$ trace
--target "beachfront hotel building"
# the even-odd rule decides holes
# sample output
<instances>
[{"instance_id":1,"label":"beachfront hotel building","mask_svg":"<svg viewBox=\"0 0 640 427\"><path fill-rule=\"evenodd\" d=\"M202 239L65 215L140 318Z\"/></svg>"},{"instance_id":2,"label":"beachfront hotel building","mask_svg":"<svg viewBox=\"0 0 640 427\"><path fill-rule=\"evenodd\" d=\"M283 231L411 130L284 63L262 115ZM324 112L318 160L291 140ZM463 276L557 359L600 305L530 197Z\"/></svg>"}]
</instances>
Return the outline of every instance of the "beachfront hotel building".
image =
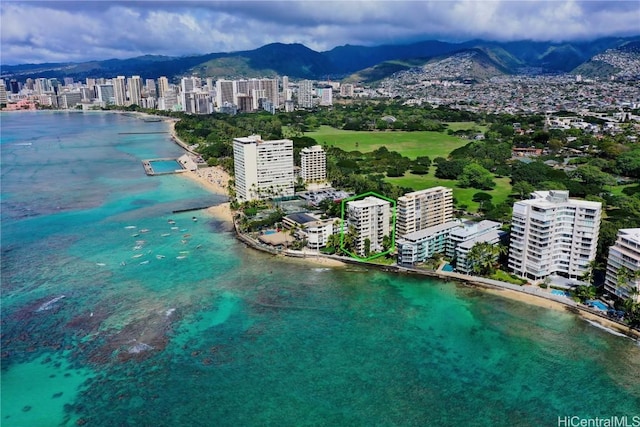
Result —
<instances>
[{"instance_id":1,"label":"beachfront hotel building","mask_svg":"<svg viewBox=\"0 0 640 427\"><path fill-rule=\"evenodd\" d=\"M277 197L294 196L293 141L288 139L266 141L262 140L260 135L252 135L247 137L235 138L233 143L236 198L241 202Z\"/></svg>"},{"instance_id":2,"label":"beachfront hotel building","mask_svg":"<svg viewBox=\"0 0 640 427\"><path fill-rule=\"evenodd\" d=\"M390 237L391 229L390 225L391 213L390 202L373 196L369 196L362 199L347 202L347 220L348 226L354 226L356 233L355 252L362 257L369 256L366 252L366 241L369 240L369 249L370 253L383 251L383 236Z\"/></svg>"},{"instance_id":3,"label":"beachfront hotel building","mask_svg":"<svg viewBox=\"0 0 640 427\"><path fill-rule=\"evenodd\" d=\"M631 229L619 229L616 241L614 245L610 247L609 252L605 280L605 290L623 299L634 298L635 302L640 302L640 228L635 228ZM625 269L624 274L621 269Z\"/></svg>"},{"instance_id":4,"label":"beachfront hotel building","mask_svg":"<svg viewBox=\"0 0 640 427\"><path fill-rule=\"evenodd\" d=\"M318 182L322 182L326 181L326 153L319 144L314 146L303 148L300 153L301 163L301 168L300 175L305 183Z\"/></svg>"},{"instance_id":5,"label":"beachfront hotel building","mask_svg":"<svg viewBox=\"0 0 640 427\"><path fill-rule=\"evenodd\" d=\"M578 280L589 268L589 263L595 259L600 226L602 205L598 202L569 199L569 191L538 191L531 193L531 199L514 203L511 226L511 237L508 266L510 270L519 276L539 282L552 274Z\"/></svg>"},{"instance_id":6,"label":"beachfront hotel building","mask_svg":"<svg viewBox=\"0 0 640 427\"><path fill-rule=\"evenodd\" d=\"M453 200L452 189L441 186L430 188L405 194L398 199L397 206L396 235L400 237L412 233L446 223L453 219Z\"/></svg>"}]
</instances>

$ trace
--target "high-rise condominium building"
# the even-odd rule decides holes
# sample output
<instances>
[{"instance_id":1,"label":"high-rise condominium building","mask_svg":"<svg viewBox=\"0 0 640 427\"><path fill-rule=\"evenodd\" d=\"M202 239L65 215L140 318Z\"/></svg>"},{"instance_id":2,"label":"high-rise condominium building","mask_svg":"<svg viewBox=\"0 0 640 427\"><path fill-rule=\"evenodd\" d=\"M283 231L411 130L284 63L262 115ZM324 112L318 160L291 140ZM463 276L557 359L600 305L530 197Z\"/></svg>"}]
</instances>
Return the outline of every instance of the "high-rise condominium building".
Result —
<instances>
[{"instance_id":1,"label":"high-rise condominium building","mask_svg":"<svg viewBox=\"0 0 640 427\"><path fill-rule=\"evenodd\" d=\"M605 279L605 289L609 292L621 298L633 298L636 302L640 302L640 228L632 229L619 229L616 241L614 245L610 246Z\"/></svg>"},{"instance_id":2,"label":"high-rise condominium building","mask_svg":"<svg viewBox=\"0 0 640 427\"><path fill-rule=\"evenodd\" d=\"M263 141L259 135L252 135L247 137L233 139L236 198L241 202L275 197L292 196L294 192L294 182L293 141L288 139Z\"/></svg>"},{"instance_id":3,"label":"high-rise condominium building","mask_svg":"<svg viewBox=\"0 0 640 427\"><path fill-rule=\"evenodd\" d=\"M303 148L300 153L301 163L301 175L300 175L305 182L322 182L326 181L326 153L319 144L314 146Z\"/></svg>"},{"instance_id":4,"label":"high-rise condominium building","mask_svg":"<svg viewBox=\"0 0 640 427\"><path fill-rule=\"evenodd\" d=\"M313 82L309 80L304 80L299 83L298 94L298 105L302 108L313 108Z\"/></svg>"},{"instance_id":5,"label":"high-rise condominium building","mask_svg":"<svg viewBox=\"0 0 640 427\"><path fill-rule=\"evenodd\" d=\"M219 109L226 104L230 104L237 105L237 101L236 98L238 93L237 88L235 81L227 80L216 80L216 104Z\"/></svg>"},{"instance_id":6,"label":"high-rise condominium building","mask_svg":"<svg viewBox=\"0 0 640 427\"><path fill-rule=\"evenodd\" d=\"M569 199L569 191L554 191L538 191L531 194L531 199L514 203L511 227L511 237L508 266L516 275L538 281L554 274L570 278L577 279L588 271L590 262L595 259L602 210L601 203L597 202Z\"/></svg>"},{"instance_id":7,"label":"high-rise condominium building","mask_svg":"<svg viewBox=\"0 0 640 427\"><path fill-rule=\"evenodd\" d=\"M397 217L396 224L396 235L401 236L445 223L453 219L453 200L452 189L440 186L430 188L406 194L398 199Z\"/></svg>"},{"instance_id":8,"label":"high-rise condominium building","mask_svg":"<svg viewBox=\"0 0 640 427\"><path fill-rule=\"evenodd\" d=\"M125 76L119 76L112 80L114 92L114 97L115 105L121 106L126 105L127 100L126 93L126 80Z\"/></svg>"},{"instance_id":9,"label":"high-rise condominium building","mask_svg":"<svg viewBox=\"0 0 640 427\"><path fill-rule=\"evenodd\" d=\"M141 105L142 93L142 80L140 76L132 76L129 80L129 105Z\"/></svg>"},{"instance_id":10,"label":"high-rise condominium building","mask_svg":"<svg viewBox=\"0 0 640 427\"><path fill-rule=\"evenodd\" d=\"M158 78L158 97L165 97L165 93L170 89L168 78L164 76L162 76Z\"/></svg>"},{"instance_id":11,"label":"high-rise condominium building","mask_svg":"<svg viewBox=\"0 0 640 427\"><path fill-rule=\"evenodd\" d=\"M383 239L385 236L390 237L391 229L390 223L391 213L390 202L373 196L369 196L362 199L347 202L348 225L355 228L357 237L355 244L355 250L357 254L363 257L367 256L372 252L381 252L383 249Z\"/></svg>"}]
</instances>

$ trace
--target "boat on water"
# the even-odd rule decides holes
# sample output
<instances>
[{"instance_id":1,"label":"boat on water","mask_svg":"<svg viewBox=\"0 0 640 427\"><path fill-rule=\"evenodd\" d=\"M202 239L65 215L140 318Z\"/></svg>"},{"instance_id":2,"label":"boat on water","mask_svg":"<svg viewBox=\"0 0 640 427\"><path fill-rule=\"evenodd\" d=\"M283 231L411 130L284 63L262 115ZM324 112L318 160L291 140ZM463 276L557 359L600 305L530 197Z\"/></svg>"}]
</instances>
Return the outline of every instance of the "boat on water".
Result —
<instances>
[{"instance_id":1,"label":"boat on water","mask_svg":"<svg viewBox=\"0 0 640 427\"><path fill-rule=\"evenodd\" d=\"M138 258L143 256L145 254L139 253L141 254L137 254L132 257L133 258Z\"/></svg>"},{"instance_id":2,"label":"boat on water","mask_svg":"<svg viewBox=\"0 0 640 427\"><path fill-rule=\"evenodd\" d=\"M135 233L130 236L132 237L138 237L139 235L139 233Z\"/></svg>"},{"instance_id":3,"label":"boat on water","mask_svg":"<svg viewBox=\"0 0 640 427\"><path fill-rule=\"evenodd\" d=\"M156 254L156 258L158 259L162 259L166 257L163 255L158 254L157 256Z\"/></svg>"},{"instance_id":4,"label":"boat on water","mask_svg":"<svg viewBox=\"0 0 640 427\"><path fill-rule=\"evenodd\" d=\"M151 230L145 228L145 229L138 230L141 232L139 233L147 233Z\"/></svg>"},{"instance_id":5,"label":"boat on water","mask_svg":"<svg viewBox=\"0 0 640 427\"><path fill-rule=\"evenodd\" d=\"M144 260L146 261L143 261L138 264L143 265L150 263L149 262L149 260Z\"/></svg>"},{"instance_id":6,"label":"boat on water","mask_svg":"<svg viewBox=\"0 0 640 427\"><path fill-rule=\"evenodd\" d=\"M185 255L179 255L181 256L177 256L176 259L180 259L178 260L183 259L188 257Z\"/></svg>"},{"instance_id":7,"label":"boat on water","mask_svg":"<svg viewBox=\"0 0 640 427\"><path fill-rule=\"evenodd\" d=\"M170 236L170 233L165 233L161 234L161 237L165 237Z\"/></svg>"},{"instance_id":8,"label":"boat on water","mask_svg":"<svg viewBox=\"0 0 640 427\"><path fill-rule=\"evenodd\" d=\"M168 222L170 224L175 224L175 221L171 219L169 219Z\"/></svg>"},{"instance_id":9,"label":"boat on water","mask_svg":"<svg viewBox=\"0 0 640 427\"><path fill-rule=\"evenodd\" d=\"M197 217L193 216L195 217L192 217L192 219L195 223L196 222L198 221Z\"/></svg>"},{"instance_id":10,"label":"boat on water","mask_svg":"<svg viewBox=\"0 0 640 427\"><path fill-rule=\"evenodd\" d=\"M176 227L171 227L172 230L177 230L178 229L177 225Z\"/></svg>"},{"instance_id":11,"label":"boat on water","mask_svg":"<svg viewBox=\"0 0 640 427\"><path fill-rule=\"evenodd\" d=\"M95 264L98 266L104 266L107 264L99 262Z\"/></svg>"},{"instance_id":12,"label":"boat on water","mask_svg":"<svg viewBox=\"0 0 640 427\"><path fill-rule=\"evenodd\" d=\"M134 225L128 225L130 226L126 226L123 228L128 229L134 229L137 227Z\"/></svg>"}]
</instances>

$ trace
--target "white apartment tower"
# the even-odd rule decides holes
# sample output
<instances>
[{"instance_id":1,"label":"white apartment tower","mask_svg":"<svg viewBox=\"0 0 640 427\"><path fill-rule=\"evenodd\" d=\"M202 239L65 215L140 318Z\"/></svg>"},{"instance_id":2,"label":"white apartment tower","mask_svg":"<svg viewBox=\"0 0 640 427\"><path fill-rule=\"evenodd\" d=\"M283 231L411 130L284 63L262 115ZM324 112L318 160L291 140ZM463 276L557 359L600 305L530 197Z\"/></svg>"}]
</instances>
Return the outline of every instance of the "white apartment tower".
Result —
<instances>
[{"instance_id":1,"label":"white apartment tower","mask_svg":"<svg viewBox=\"0 0 640 427\"><path fill-rule=\"evenodd\" d=\"M309 80L304 80L299 83L298 94L298 105L302 108L313 108L313 82Z\"/></svg>"},{"instance_id":2,"label":"white apartment tower","mask_svg":"<svg viewBox=\"0 0 640 427\"><path fill-rule=\"evenodd\" d=\"M216 106L219 108L226 104L230 104L237 105L237 86L235 81L225 80L216 80Z\"/></svg>"},{"instance_id":3,"label":"white apartment tower","mask_svg":"<svg viewBox=\"0 0 640 427\"><path fill-rule=\"evenodd\" d=\"M300 153L301 163L301 176L306 183L313 182L326 182L326 153L319 144L314 146L303 148Z\"/></svg>"},{"instance_id":4,"label":"white apartment tower","mask_svg":"<svg viewBox=\"0 0 640 427\"><path fill-rule=\"evenodd\" d=\"M519 276L538 281L554 274L574 279L580 278L589 268L589 263L595 259L601 218L602 203L570 199L568 191L537 191L531 194L531 199L514 203L511 227L511 240L509 252L509 269Z\"/></svg>"},{"instance_id":5,"label":"white apartment tower","mask_svg":"<svg viewBox=\"0 0 640 427\"><path fill-rule=\"evenodd\" d=\"M621 298L626 299L632 297L636 302L640 302L640 228L632 229L619 229L616 241L614 245L610 247L606 271L605 282L605 289L609 292Z\"/></svg>"},{"instance_id":6,"label":"white apartment tower","mask_svg":"<svg viewBox=\"0 0 640 427\"><path fill-rule=\"evenodd\" d=\"M400 237L404 235L449 222L453 219L453 196L452 189L440 186L430 188L405 194L398 199L396 227L396 235Z\"/></svg>"},{"instance_id":7,"label":"white apartment tower","mask_svg":"<svg viewBox=\"0 0 640 427\"><path fill-rule=\"evenodd\" d=\"M116 76L118 78L112 79L114 95L114 99L115 105L119 106L123 106L127 104L126 89L126 80L125 76Z\"/></svg>"},{"instance_id":8,"label":"white apartment tower","mask_svg":"<svg viewBox=\"0 0 640 427\"><path fill-rule=\"evenodd\" d=\"M362 199L347 202L347 221L349 226L355 227L357 234L355 246L355 250L357 254L363 257L368 256L366 253L366 239L370 244L370 252L381 252L383 249L383 237L386 236L390 237L391 230L390 223L391 213L390 202L373 196L369 196Z\"/></svg>"},{"instance_id":9,"label":"white apartment tower","mask_svg":"<svg viewBox=\"0 0 640 427\"><path fill-rule=\"evenodd\" d=\"M248 137L235 138L233 142L236 197L240 202L277 197L290 196L294 195L293 146L293 141L288 139L263 141L259 135L252 135Z\"/></svg>"},{"instance_id":10,"label":"white apartment tower","mask_svg":"<svg viewBox=\"0 0 640 427\"><path fill-rule=\"evenodd\" d=\"M165 93L170 89L168 78L164 76L162 76L158 78L158 97L165 97Z\"/></svg>"},{"instance_id":11,"label":"white apartment tower","mask_svg":"<svg viewBox=\"0 0 640 427\"><path fill-rule=\"evenodd\" d=\"M140 76L132 76L129 80L129 95L130 105L137 105L139 106L143 103L141 102L142 96L142 80Z\"/></svg>"}]
</instances>

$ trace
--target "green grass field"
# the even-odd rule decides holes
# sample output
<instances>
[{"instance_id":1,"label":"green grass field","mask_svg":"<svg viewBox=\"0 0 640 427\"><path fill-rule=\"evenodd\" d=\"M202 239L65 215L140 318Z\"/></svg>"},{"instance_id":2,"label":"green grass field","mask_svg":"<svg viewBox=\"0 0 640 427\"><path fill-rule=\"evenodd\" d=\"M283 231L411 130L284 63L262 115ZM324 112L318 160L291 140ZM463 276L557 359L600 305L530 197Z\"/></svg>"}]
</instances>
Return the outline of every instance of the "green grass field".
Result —
<instances>
[{"instance_id":1,"label":"green grass field","mask_svg":"<svg viewBox=\"0 0 640 427\"><path fill-rule=\"evenodd\" d=\"M349 131L337 129L327 126L321 126L317 131L305 133L305 136L312 137L321 145L335 146L346 151L354 151L369 152L384 146L390 151L396 151L411 159L421 156L428 156L432 159L439 157L447 157L451 151L467 144L468 140L451 136L441 132L413 132L391 131L379 132Z\"/></svg>"},{"instance_id":2,"label":"green grass field","mask_svg":"<svg viewBox=\"0 0 640 427\"><path fill-rule=\"evenodd\" d=\"M474 122L447 122L447 128L453 131L464 130L470 130L468 129L476 130L479 132L485 132L488 126L484 125L480 125Z\"/></svg>"},{"instance_id":3,"label":"green grass field","mask_svg":"<svg viewBox=\"0 0 640 427\"><path fill-rule=\"evenodd\" d=\"M472 200L474 194L478 192L483 191L494 196L491 201L494 205L505 201L511 193L510 177L494 178L496 186L493 190L487 191L470 188L461 188L457 186L457 180L452 180L436 178L434 174L436 168L432 166L428 175L415 175L408 172L402 177L386 178L386 181L399 186L413 188L415 191L436 186L445 186L453 189L453 195L456 201L456 207L463 205L467 206L467 210L471 212L476 212L480 204Z\"/></svg>"},{"instance_id":4,"label":"green grass field","mask_svg":"<svg viewBox=\"0 0 640 427\"><path fill-rule=\"evenodd\" d=\"M417 156L429 156L432 160L437 157L448 157L450 152L469 143L469 140L454 137L442 132L401 132L397 131L377 132L346 131L327 126L321 126L317 131L304 133L313 138L321 145L335 146L347 151L354 151L369 152L383 146L392 151L396 151L414 160ZM385 178L388 182L401 186L419 190L436 186L444 186L452 188L457 207L467 205L466 211L475 212L479 209L479 203L472 201L473 195L483 190L457 187L457 180L440 179L435 177L435 166L432 166L428 175L414 175L408 172L403 177ZM511 193L510 179L507 177L495 178L496 188L487 192L493 196L492 203L498 204L506 200ZM450 129L455 130L476 128L480 131L485 131L486 127L480 126L473 122L448 123Z\"/></svg>"}]
</instances>

